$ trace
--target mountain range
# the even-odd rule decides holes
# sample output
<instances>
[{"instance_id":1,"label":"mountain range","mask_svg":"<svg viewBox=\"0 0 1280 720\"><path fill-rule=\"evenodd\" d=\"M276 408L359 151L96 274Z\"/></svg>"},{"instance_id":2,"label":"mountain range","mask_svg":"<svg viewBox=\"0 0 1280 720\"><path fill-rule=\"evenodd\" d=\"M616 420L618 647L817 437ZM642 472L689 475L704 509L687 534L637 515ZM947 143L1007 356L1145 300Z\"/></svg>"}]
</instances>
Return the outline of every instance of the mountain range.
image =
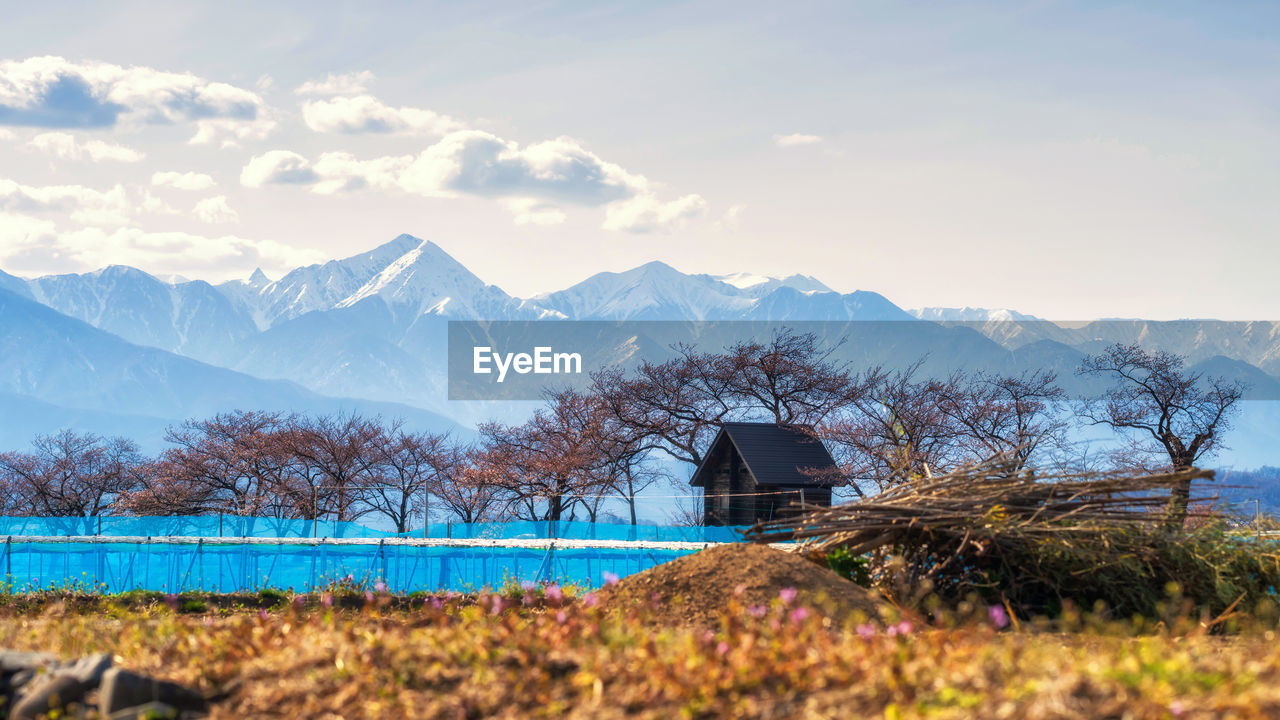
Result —
<instances>
[{"instance_id":1,"label":"mountain range","mask_svg":"<svg viewBox=\"0 0 1280 720\"><path fill-rule=\"evenodd\" d=\"M773 323L808 326L830 339L844 338L839 356L857 365L904 366L924 356L929 373L964 368L1009 372L1048 367L1076 389L1074 370L1082 355L1114 342L1137 342L1186 356L1196 369L1248 380L1252 399L1280 399L1280 322L1106 320L1072 324L1048 322L1010 310L931 308L907 311L875 292L838 293L813 277L686 274L657 261L623 272L601 272L561 291L520 299L482 280L434 243L404 234L365 253L296 269L273 281L257 270L249 278L214 285L200 280L163 280L131 267L113 266L89 273L22 278L0 272L0 442L22 445L31 434L70 424L94 430L113 427L134 430L156 442L165 423L233 408L324 410L347 408L398 415L430 427L464 426L505 411L491 403L450 403L446 399L446 343L448 321L572 320L637 321L645 347L662 349L672 337L661 321L743 321L758 329ZM601 357L622 357L615 347L603 347ZM720 341L721 335L705 332L703 342Z\"/></svg>"}]
</instances>

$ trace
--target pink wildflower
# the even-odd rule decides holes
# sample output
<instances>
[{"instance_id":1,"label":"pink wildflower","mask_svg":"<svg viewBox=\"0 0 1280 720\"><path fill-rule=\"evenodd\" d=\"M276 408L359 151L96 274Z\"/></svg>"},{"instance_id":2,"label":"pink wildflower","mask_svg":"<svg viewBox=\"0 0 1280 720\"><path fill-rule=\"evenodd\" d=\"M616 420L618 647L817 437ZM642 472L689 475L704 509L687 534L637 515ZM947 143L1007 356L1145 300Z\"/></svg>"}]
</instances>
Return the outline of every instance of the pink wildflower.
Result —
<instances>
[{"instance_id":1,"label":"pink wildflower","mask_svg":"<svg viewBox=\"0 0 1280 720\"><path fill-rule=\"evenodd\" d=\"M797 624L802 622L807 618L809 613L808 609L802 606L803 607L798 607L792 611L790 618L793 624Z\"/></svg>"},{"instance_id":2,"label":"pink wildflower","mask_svg":"<svg viewBox=\"0 0 1280 720\"><path fill-rule=\"evenodd\" d=\"M619 575L616 573L605 571L603 575L604 582L606 586L612 586L618 584L619 580Z\"/></svg>"},{"instance_id":3,"label":"pink wildflower","mask_svg":"<svg viewBox=\"0 0 1280 720\"><path fill-rule=\"evenodd\" d=\"M729 652L730 648L729 644L725 641L721 641L717 646L717 654L721 656L725 655Z\"/></svg>"},{"instance_id":4,"label":"pink wildflower","mask_svg":"<svg viewBox=\"0 0 1280 720\"><path fill-rule=\"evenodd\" d=\"M583 602L586 607L595 607L599 602L598 596L593 592L584 595Z\"/></svg>"},{"instance_id":5,"label":"pink wildflower","mask_svg":"<svg viewBox=\"0 0 1280 720\"><path fill-rule=\"evenodd\" d=\"M993 625L998 629L1004 628L1010 621L1007 613L1004 607L1000 605L991 605L988 609L988 616Z\"/></svg>"},{"instance_id":6,"label":"pink wildflower","mask_svg":"<svg viewBox=\"0 0 1280 720\"><path fill-rule=\"evenodd\" d=\"M784 604L789 604L794 601L798 594L798 589L791 587L780 589L779 596Z\"/></svg>"},{"instance_id":7,"label":"pink wildflower","mask_svg":"<svg viewBox=\"0 0 1280 720\"><path fill-rule=\"evenodd\" d=\"M546 587L545 592L546 599L547 598L554 601L559 601L563 599L563 592L559 585L555 584L551 584Z\"/></svg>"},{"instance_id":8,"label":"pink wildflower","mask_svg":"<svg viewBox=\"0 0 1280 720\"><path fill-rule=\"evenodd\" d=\"M566 621L567 617L565 611L561 610L556 613L556 619L557 623L563 625Z\"/></svg>"},{"instance_id":9,"label":"pink wildflower","mask_svg":"<svg viewBox=\"0 0 1280 720\"><path fill-rule=\"evenodd\" d=\"M875 626L869 623L861 623L856 628L856 632L858 636L864 639L869 639L875 636L877 631Z\"/></svg>"},{"instance_id":10,"label":"pink wildflower","mask_svg":"<svg viewBox=\"0 0 1280 720\"><path fill-rule=\"evenodd\" d=\"M758 618L762 618L768 613L768 608L763 605L753 605L748 608L748 613L753 617Z\"/></svg>"}]
</instances>

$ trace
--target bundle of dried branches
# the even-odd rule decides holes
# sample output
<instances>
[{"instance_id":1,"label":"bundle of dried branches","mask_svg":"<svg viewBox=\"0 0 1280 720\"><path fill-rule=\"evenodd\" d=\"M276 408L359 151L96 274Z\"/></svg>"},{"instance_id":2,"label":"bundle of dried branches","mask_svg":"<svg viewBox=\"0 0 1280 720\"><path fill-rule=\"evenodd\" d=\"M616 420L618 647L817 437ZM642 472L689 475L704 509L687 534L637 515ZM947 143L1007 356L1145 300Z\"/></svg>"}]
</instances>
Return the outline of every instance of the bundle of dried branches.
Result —
<instances>
[{"instance_id":1,"label":"bundle of dried branches","mask_svg":"<svg viewBox=\"0 0 1280 720\"><path fill-rule=\"evenodd\" d=\"M1147 577L1158 584L1176 579L1184 561L1169 559L1170 546L1178 545L1180 534L1166 522L1172 489L1193 480L1212 480L1214 471L1195 469L1161 474L1129 475L1082 473L1045 476L998 458L941 476L916 479L866 499L827 508L808 507L803 515L758 524L746 532L747 539L758 542L801 541L803 549L816 557L842 548L852 555L869 555L873 561L872 574L883 585L892 585L913 595L928 592L959 598L973 592L1011 599L1018 597L1024 606L1041 606L1070 596L1091 578L1102 582L1100 572L1108 575L1107 583L1125 585L1128 578ZM1090 599L1130 594L1131 588L1111 588ZM1213 511L1202 507L1197 514L1208 517Z\"/></svg>"},{"instance_id":2,"label":"bundle of dried branches","mask_svg":"<svg viewBox=\"0 0 1280 720\"><path fill-rule=\"evenodd\" d=\"M856 554L909 541L992 538L999 536L1025 538L1046 534L1097 533L1135 522L1149 524L1162 518L1152 509L1168 506L1171 488L1189 480L1213 479L1214 471L1195 469L1161 474L1127 475L1084 473L1044 476L997 458L984 464L964 468L943 476L924 478L899 485L872 497L828 508L809 507L804 515L758 524L747 532L747 538L761 543L803 539L809 549L820 551L843 547Z\"/></svg>"}]
</instances>

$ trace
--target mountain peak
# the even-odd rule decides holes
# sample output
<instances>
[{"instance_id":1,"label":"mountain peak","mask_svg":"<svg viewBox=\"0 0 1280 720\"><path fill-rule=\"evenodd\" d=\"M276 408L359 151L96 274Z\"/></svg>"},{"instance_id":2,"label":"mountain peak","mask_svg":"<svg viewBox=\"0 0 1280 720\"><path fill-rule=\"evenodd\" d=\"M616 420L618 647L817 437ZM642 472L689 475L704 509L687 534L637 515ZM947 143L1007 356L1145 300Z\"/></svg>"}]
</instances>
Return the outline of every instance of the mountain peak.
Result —
<instances>
[{"instance_id":1,"label":"mountain peak","mask_svg":"<svg viewBox=\"0 0 1280 720\"><path fill-rule=\"evenodd\" d=\"M252 287L257 288L263 287L270 283L270 280L260 268L255 268L255 269L248 279L247 284Z\"/></svg>"}]
</instances>

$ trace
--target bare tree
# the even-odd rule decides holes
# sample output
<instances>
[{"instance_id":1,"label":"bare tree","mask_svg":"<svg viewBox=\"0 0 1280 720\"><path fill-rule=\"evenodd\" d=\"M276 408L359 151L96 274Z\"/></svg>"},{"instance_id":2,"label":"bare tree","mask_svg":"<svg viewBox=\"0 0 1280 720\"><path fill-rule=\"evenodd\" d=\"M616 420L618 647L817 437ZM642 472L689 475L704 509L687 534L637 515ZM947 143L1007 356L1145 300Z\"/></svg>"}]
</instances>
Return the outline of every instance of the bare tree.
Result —
<instances>
[{"instance_id":1,"label":"bare tree","mask_svg":"<svg viewBox=\"0 0 1280 720\"><path fill-rule=\"evenodd\" d=\"M873 370L864 378L849 371L847 364L837 363L832 357L843 341L825 349L815 333L797 333L789 327L775 333L767 343L753 340L739 342L727 348L723 354L709 358L709 363L720 376L717 384L740 411L751 415L762 412L779 424L817 427L836 411L861 399L880 381L880 370Z\"/></svg>"},{"instance_id":2,"label":"bare tree","mask_svg":"<svg viewBox=\"0 0 1280 720\"><path fill-rule=\"evenodd\" d=\"M633 430L638 441L661 451L675 459L697 466L701 462L703 449L722 423L738 411L722 372L723 358L698 351L692 346L678 344L676 357L661 363L644 362L630 374L614 369L593 375L593 392L617 422Z\"/></svg>"},{"instance_id":3,"label":"bare tree","mask_svg":"<svg viewBox=\"0 0 1280 720\"><path fill-rule=\"evenodd\" d=\"M469 448L457 451L456 460L437 475L436 480L431 487L431 492L444 507L462 523L496 522L507 518L510 501L502 487L500 462L488 457L485 449Z\"/></svg>"},{"instance_id":4,"label":"bare tree","mask_svg":"<svg viewBox=\"0 0 1280 720\"><path fill-rule=\"evenodd\" d=\"M16 492L10 500L15 509L46 517L90 517L105 514L119 496L137 487L142 459L137 447L132 441L122 438L103 439L95 435L64 430L55 434L36 436L31 453L0 453L0 470L9 489Z\"/></svg>"},{"instance_id":5,"label":"bare tree","mask_svg":"<svg viewBox=\"0 0 1280 720\"><path fill-rule=\"evenodd\" d=\"M280 514L280 491L283 479L290 473L291 455L280 442L280 433L289 421L280 414L252 411L235 411L199 421L190 420L167 430L166 440L173 446L162 454L159 465L153 469L161 475L145 484L147 502L160 506L181 506L181 502L191 502L190 506L183 508L184 514L218 512L246 516ZM143 502L142 496L130 502Z\"/></svg>"},{"instance_id":6,"label":"bare tree","mask_svg":"<svg viewBox=\"0 0 1280 720\"><path fill-rule=\"evenodd\" d=\"M600 431L592 424L598 419L588 408L594 400L583 394L569 392L554 396L548 407L537 410L525 424L512 426L492 422L480 426L486 451L482 456L493 465L492 471L524 515L534 519L558 521L580 506L592 520L598 511L600 496L610 487L609 460L599 442Z\"/></svg>"},{"instance_id":7,"label":"bare tree","mask_svg":"<svg viewBox=\"0 0 1280 720\"><path fill-rule=\"evenodd\" d=\"M847 477L855 478L853 488L860 496L865 493L855 479L870 480L879 490L914 477L928 476L953 466L964 459L965 449L959 441L959 430L954 419L941 409L941 398L956 393L957 376L940 381L915 379L923 359L903 370L887 375L876 373L877 383L825 425L821 432L823 438L831 443Z\"/></svg>"},{"instance_id":8,"label":"bare tree","mask_svg":"<svg viewBox=\"0 0 1280 720\"><path fill-rule=\"evenodd\" d=\"M1056 384L1056 374L1051 371L1033 371L1017 376L990 375L980 372L973 376L955 375L948 381L937 385L939 410L953 422L961 444L966 446L972 459L979 460L1000 455L1010 460L1017 470L1027 466L1039 451L1047 447L1059 448L1065 445L1068 424L1059 408L1066 398L1065 392Z\"/></svg>"},{"instance_id":9,"label":"bare tree","mask_svg":"<svg viewBox=\"0 0 1280 720\"><path fill-rule=\"evenodd\" d=\"M354 413L340 413L312 418L295 418L290 422L291 455L310 469L308 476L314 478L313 492L320 502L321 514L331 514L337 521L354 521L372 509L361 502L367 490L381 480L382 449L387 431L379 420L366 418ZM391 427L393 433L399 427Z\"/></svg>"},{"instance_id":10,"label":"bare tree","mask_svg":"<svg viewBox=\"0 0 1280 720\"><path fill-rule=\"evenodd\" d=\"M1135 344L1114 344L1099 354L1085 357L1078 373L1112 378L1114 384L1099 397L1081 399L1079 413L1085 421L1132 433L1146 441L1133 447L1162 456L1174 470L1186 470L1219 447L1221 435L1228 430L1237 406L1247 388L1244 383L1185 370L1185 358L1163 351L1150 352ZM1190 480L1173 490L1169 512L1170 525L1180 525L1185 521L1190 495Z\"/></svg>"},{"instance_id":11,"label":"bare tree","mask_svg":"<svg viewBox=\"0 0 1280 720\"><path fill-rule=\"evenodd\" d=\"M450 444L448 434L408 433L401 430L382 434L382 439L379 482L370 484L365 493L364 501L377 513L389 519L400 533L407 532L413 519L427 516L426 498L431 489L439 485L442 478L452 474L454 466L460 462L459 452Z\"/></svg>"}]
</instances>

